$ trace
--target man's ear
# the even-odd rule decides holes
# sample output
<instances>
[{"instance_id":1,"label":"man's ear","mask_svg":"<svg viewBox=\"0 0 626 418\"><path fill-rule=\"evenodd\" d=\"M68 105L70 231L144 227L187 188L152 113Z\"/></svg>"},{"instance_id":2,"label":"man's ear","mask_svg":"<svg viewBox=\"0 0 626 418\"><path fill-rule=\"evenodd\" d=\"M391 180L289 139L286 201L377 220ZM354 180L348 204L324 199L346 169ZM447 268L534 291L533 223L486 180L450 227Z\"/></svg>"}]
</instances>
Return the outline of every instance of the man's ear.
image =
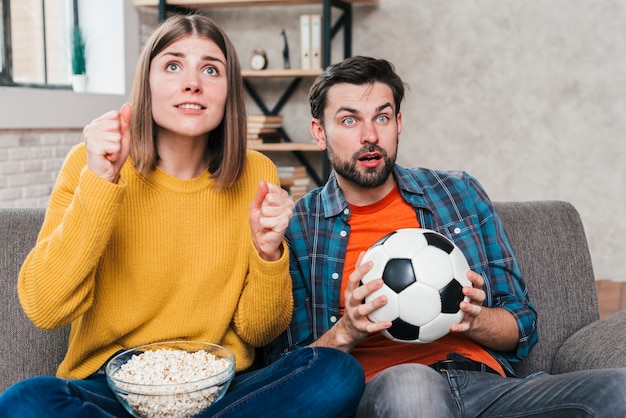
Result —
<instances>
[{"instance_id":1,"label":"man's ear","mask_svg":"<svg viewBox=\"0 0 626 418\"><path fill-rule=\"evenodd\" d=\"M327 146L326 143L326 139L324 129L321 121L316 118L311 119L310 132L316 142L320 150L326 150Z\"/></svg>"}]
</instances>

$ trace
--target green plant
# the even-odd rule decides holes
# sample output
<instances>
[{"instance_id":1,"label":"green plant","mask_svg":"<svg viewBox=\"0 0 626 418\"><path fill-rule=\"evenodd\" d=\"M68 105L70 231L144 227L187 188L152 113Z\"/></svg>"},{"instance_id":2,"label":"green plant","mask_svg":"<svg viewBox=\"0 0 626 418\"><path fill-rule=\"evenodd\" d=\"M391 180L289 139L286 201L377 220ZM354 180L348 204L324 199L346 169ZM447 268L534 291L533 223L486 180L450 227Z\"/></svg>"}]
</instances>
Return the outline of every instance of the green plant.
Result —
<instances>
[{"instance_id":1,"label":"green plant","mask_svg":"<svg viewBox=\"0 0 626 418\"><path fill-rule=\"evenodd\" d=\"M72 74L86 74L86 51L85 44L81 29L78 25L75 25L73 29L72 36Z\"/></svg>"}]
</instances>

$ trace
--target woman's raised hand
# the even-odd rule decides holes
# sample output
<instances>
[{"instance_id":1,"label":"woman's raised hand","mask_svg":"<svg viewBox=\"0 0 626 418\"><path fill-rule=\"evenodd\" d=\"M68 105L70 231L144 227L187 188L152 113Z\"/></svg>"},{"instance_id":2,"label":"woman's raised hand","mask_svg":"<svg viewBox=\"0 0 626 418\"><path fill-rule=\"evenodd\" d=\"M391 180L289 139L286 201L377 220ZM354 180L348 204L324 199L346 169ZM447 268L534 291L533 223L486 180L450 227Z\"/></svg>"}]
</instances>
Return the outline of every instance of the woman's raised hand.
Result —
<instances>
[{"instance_id":1,"label":"woman's raised hand","mask_svg":"<svg viewBox=\"0 0 626 418\"><path fill-rule=\"evenodd\" d=\"M256 195L250 206L250 223L252 234L252 240L260 256L264 259L270 261L278 260L284 250L282 247L282 241L287 227L291 218L294 204L286 191L277 185L261 181Z\"/></svg>"},{"instance_id":2,"label":"woman's raised hand","mask_svg":"<svg viewBox=\"0 0 626 418\"><path fill-rule=\"evenodd\" d=\"M89 169L99 176L108 181L116 183L118 181L120 171L129 154L131 108L130 104L125 103L119 111L111 111L95 119L83 129L83 134L87 150L87 164Z\"/></svg>"}]
</instances>

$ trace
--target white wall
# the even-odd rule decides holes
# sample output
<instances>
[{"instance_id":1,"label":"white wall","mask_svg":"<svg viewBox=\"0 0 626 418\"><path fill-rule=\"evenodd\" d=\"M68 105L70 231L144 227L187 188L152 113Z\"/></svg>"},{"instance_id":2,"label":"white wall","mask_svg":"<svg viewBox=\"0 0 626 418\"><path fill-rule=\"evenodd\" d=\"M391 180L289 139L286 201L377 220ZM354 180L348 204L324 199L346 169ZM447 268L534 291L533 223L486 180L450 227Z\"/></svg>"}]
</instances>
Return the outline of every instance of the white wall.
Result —
<instances>
[{"instance_id":1,"label":"white wall","mask_svg":"<svg viewBox=\"0 0 626 418\"><path fill-rule=\"evenodd\" d=\"M378 10L360 9L355 26L355 54L370 54L392 60L411 89L404 105L404 130L401 140L400 162L404 164L466 170L476 175L494 200L534 200L557 199L572 202L580 212L587 234L597 277L626 281L626 221L623 216L626 205L626 4L623 0L542 0L534 1L500 0L449 1L381 0Z\"/></svg>"},{"instance_id":2,"label":"white wall","mask_svg":"<svg viewBox=\"0 0 626 418\"><path fill-rule=\"evenodd\" d=\"M353 53L386 58L394 63L410 89L403 105L404 122L399 161L403 165L466 170L478 178L494 200L564 200L575 204L585 225L597 278L626 281L626 221L622 215L626 202L626 69L626 3L622 0L540 0L529 2L516 0L380 0L378 6L355 6ZM77 127L126 100L125 96L58 92L9 91L0 88L0 128L38 126ZM245 69L251 49L259 46L267 49L271 66L280 66L282 46L281 29L286 28L294 57L298 52L298 14L320 10L311 6L289 8L229 9L214 12L234 41ZM124 19L107 23L124 29L127 88L138 51L139 28L132 0L124 0ZM302 85L283 113L288 131L298 140L309 141L306 97L307 85ZM264 81L270 97L281 88L281 81ZM106 2L80 0L88 4Z\"/></svg>"},{"instance_id":3,"label":"white wall","mask_svg":"<svg viewBox=\"0 0 626 418\"><path fill-rule=\"evenodd\" d=\"M403 105L403 130L398 161L404 165L466 170L478 178L494 200L564 200L573 203L580 212L587 234L597 277L626 281L626 221L623 216L626 198L626 3L622 0L543 0L531 1L509 0L380 0L377 6L355 6L353 53L385 58L393 62L410 89ZM248 12L232 9L214 13L235 41L245 68L251 48L260 46L268 50L271 64L280 65L280 29L285 27L291 40L297 45L297 16L312 9L278 8ZM307 140L309 114L306 104L306 87L301 87L298 99L285 110L285 122L298 139ZM280 82L268 82L270 98Z\"/></svg>"},{"instance_id":4,"label":"white wall","mask_svg":"<svg viewBox=\"0 0 626 418\"><path fill-rule=\"evenodd\" d=\"M84 0L79 0L79 19L81 28L84 28L86 47L86 53L88 58L87 69L90 79L88 87L88 92L122 95L126 93L125 57L124 55L125 39L124 23L125 19L123 0L108 1Z\"/></svg>"},{"instance_id":5,"label":"white wall","mask_svg":"<svg viewBox=\"0 0 626 418\"><path fill-rule=\"evenodd\" d=\"M79 0L80 23L84 30L87 46L88 93L76 93L66 90L33 89L0 87L0 129L65 128L80 128L102 113L120 107L126 100L139 48L139 33L137 12L131 0L110 0L106 1L88 0Z\"/></svg>"}]
</instances>

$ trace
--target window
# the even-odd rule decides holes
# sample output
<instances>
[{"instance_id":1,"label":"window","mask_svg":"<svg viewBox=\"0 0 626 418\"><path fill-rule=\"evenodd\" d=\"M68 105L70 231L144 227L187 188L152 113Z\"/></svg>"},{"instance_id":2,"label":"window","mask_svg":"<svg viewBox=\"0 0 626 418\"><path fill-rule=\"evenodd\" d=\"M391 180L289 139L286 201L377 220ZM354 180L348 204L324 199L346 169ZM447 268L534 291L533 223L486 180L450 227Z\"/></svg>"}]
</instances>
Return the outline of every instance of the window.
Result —
<instances>
[{"instance_id":1,"label":"window","mask_svg":"<svg viewBox=\"0 0 626 418\"><path fill-rule=\"evenodd\" d=\"M0 0L2 4L0 20L0 85L56 88L69 86L71 71L70 39L73 22L72 16L74 8L72 0Z\"/></svg>"}]
</instances>

